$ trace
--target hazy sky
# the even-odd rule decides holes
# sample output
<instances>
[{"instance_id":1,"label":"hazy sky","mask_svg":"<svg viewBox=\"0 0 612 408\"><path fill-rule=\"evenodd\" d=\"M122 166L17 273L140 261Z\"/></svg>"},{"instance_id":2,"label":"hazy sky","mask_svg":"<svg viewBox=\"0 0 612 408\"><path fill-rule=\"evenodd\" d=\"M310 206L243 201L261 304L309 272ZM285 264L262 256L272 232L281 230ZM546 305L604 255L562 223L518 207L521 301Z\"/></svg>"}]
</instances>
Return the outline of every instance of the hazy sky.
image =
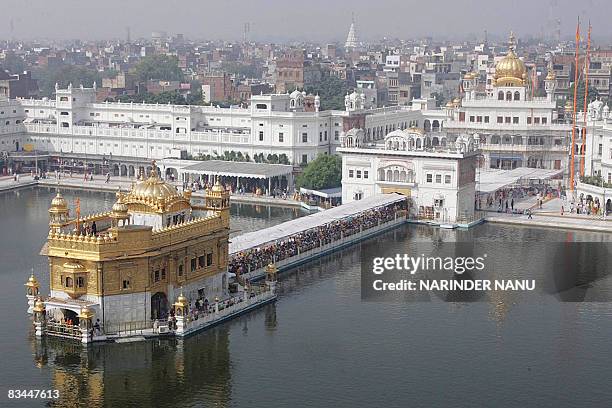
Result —
<instances>
[{"instance_id":1,"label":"hazy sky","mask_svg":"<svg viewBox=\"0 0 612 408\"><path fill-rule=\"evenodd\" d=\"M250 38L256 40L284 40L343 41L350 25L351 13L355 13L359 35L362 39L371 40L384 37L411 38L425 35L464 38L470 35L482 37L485 29L492 35L505 35L513 29L518 37L552 32L554 28L551 22L560 18L562 37L572 36L578 16L593 23L593 36L612 43L612 26L609 22L612 12L612 0L339 0L215 0L0 0L0 38L105 39L126 37L126 27L130 26L132 38L149 37L152 31L165 31L170 34L182 33L191 38L236 40L242 38L243 24L248 21L251 27Z\"/></svg>"}]
</instances>

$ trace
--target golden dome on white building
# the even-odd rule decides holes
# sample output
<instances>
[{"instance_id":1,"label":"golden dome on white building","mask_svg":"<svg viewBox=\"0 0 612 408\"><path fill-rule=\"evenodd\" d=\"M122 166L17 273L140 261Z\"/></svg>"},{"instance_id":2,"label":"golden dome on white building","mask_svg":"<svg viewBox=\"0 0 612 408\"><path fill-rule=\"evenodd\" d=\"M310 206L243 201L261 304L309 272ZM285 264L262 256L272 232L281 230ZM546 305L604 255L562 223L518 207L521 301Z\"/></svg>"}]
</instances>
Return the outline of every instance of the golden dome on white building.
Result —
<instances>
[{"instance_id":1,"label":"golden dome on white building","mask_svg":"<svg viewBox=\"0 0 612 408\"><path fill-rule=\"evenodd\" d=\"M496 86L524 86L527 78L527 69L524 63L515 53L515 39L513 34L511 32L510 39L509 50L506 56L496 64L494 77Z\"/></svg>"}]
</instances>

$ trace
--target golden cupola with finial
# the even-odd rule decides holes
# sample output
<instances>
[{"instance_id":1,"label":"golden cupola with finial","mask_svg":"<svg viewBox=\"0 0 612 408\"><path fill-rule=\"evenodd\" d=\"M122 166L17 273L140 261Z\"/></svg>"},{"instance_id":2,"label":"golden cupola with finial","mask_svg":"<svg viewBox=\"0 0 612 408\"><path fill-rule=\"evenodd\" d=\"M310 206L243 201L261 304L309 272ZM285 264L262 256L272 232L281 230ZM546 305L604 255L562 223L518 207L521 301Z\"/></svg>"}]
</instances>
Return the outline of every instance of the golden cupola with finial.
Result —
<instances>
[{"instance_id":1,"label":"golden cupola with finial","mask_svg":"<svg viewBox=\"0 0 612 408\"><path fill-rule=\"evenodd\" d=\"M58 189L56 196L52 199L50 208L48 209L50 221L49 224L51 229L57 232L61 231L61 227L67 224L69 220L69 212L68 205L65 199L62 195Z\"/></svg>"},{"instance_id":2,"label":"golden cupola with finial","mask_svg":"<svg viewBox=\"0 0 612 408\"><path fill-rule=\"evenodd\" d=\"M217 178L212 188L207 188L205 196L205 205L207 210L212 211L216 211L221 212L222 216L229 218L230 200L230 194L228 190L221 184L218 178Z\"/></svg>"},{"instance_id":3,"label":"golden cupola with finial","mask_svg":"<svg viewBox=\"0 0 612 408\"><path fill-rule=\"evenodd\" d=\"M496 86L525 86L527 79L527 69L523 61L516 55L515 51L516 45L514 36L511 32L509 43L509 50L506 56L497 63L495 67L495 73L494 77Z\"/></svg>"},{"instance_id":4,"label":"golden cupola with finial","mask_svg":"<svg viewBox=\"0 0 612 408\"><path fill-rule=\"evenodd\" d=\"M191 205L188 198L177 190L176 187L168 183L159 177L155 161L153 161L151 172L148 178L141 177L138 181L127 194L121 194L121 202L126 205L129 211L145 212L152 213L161 213L181 211L191 209Z\"/></svg>"}]
</instances>

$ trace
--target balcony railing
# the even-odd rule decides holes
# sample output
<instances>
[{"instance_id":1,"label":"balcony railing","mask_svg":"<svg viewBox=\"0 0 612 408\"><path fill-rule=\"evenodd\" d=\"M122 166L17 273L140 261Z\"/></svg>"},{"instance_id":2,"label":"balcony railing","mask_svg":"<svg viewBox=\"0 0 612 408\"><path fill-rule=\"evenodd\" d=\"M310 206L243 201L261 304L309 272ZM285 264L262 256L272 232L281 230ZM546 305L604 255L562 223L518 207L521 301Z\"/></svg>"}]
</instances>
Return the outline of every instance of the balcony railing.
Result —
<instances>
[{"instance_id":1,"label":"balcony railing","mask_svg":"<svg viewBox=\"0 0 612 408\"><path fill-rule=\"evenodd\" d=\"M65 337L80 339L82 336L82 331L80 327L76 325L69 325L64 323L54 322L46 322L45 332L47 335Z\"/></svg>"}]
</instances>

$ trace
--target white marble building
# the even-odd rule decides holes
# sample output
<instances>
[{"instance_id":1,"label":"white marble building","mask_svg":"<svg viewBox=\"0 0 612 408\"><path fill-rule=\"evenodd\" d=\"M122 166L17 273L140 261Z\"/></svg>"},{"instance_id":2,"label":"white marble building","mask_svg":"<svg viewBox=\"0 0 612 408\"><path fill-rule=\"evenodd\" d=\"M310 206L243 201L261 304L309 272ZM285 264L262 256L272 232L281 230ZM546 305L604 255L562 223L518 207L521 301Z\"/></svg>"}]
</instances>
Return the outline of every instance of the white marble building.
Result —
<instances>
[{"instance_id":1,"label":"white marble building","mask_svg":"<svg viewBox=\"0 0 612 408\"><path fill-rule=\"evenodd\" d=\"M0 154L21 149L23 147L22 136L24 131L24 127L23 123L24 119L24 114L22 106L18 101L10 100L3 96L0 96Z\"/></svg>"},{"instance_id":2,"label":"white marble building","mask_svg":"<svg viewBox=\"0 0 612 408\"><path fill-rule=\"evenodd\" d=\"M248 108L235 107L193 106L128 103L95 103L95 88L72 87L56 89L56 100L21 100L17 102L25 115L22 143L32 143L37 149L51 152L82 153L119 157L131 157L151 159L174 157L182 150L195 157L199 155L219 155L233 151L252 158L257 154L285 154L293 165L311 162L318 154L334 154L344 133L353 128L363 128L367 142L379 140L393 130L435 123L435 131L442 131L445 115L440 111L425 111L397 107L364 109L364 95L355 92L345 97L345 110L320 110L320 98L314 97L314 111L306 110L304 93L295 91L291 94L254 95Z\"/></svg>"},{"instance_id":3,"label":"white marble building","mask_svg":"<svg viewBox=\"0 0 612 408\"><path fill-rule=\"evenodd\" d=\"M412 198L411 215L434 220L443 223L452 223L464 220L471 220L474 215L475 185L475 173L478 153L476 141L468 136L462 135L453 142L447 143L446 138L414 128L403 130L396 130L385 136L384 142L370 147L364 141L364 132L360 129L353 129L342 138L342 147L338 149L342 156L342 199L345 203L378 194L398 192Z\"/></svg>"},{"instance_id":4,"label":"white marble building","mask_svg":"<svg viewBox=\"0 0 612 408\"><path fill-rule=\"evenodd\" d=\"M450 141L462 133L477 135L484 159L483 167L490 168L513 169L517 167L527 167L551 169L567 169L567 161L571 127L558 121L554 97L555 83L555 74L550 68L545 80L546 97L532 96L529 74L525 64L515 54L514 38L511 37L509 52L496 65L484 94L477 92L480 79L480 73L470 72L464 75L462 82L464 93L462 100L448 103L445 108L448 116L445 127Z\"/></svg>"},{"instance_id":5,"label":"white marble building","mask_svg":"<svg viewBox=\"0 0 612 408\"><path fill-rule=\"evenodd\" d=\"M606 208L608 214L612 212L612 118L609 107L598 99L589 103L586 115L582 112L577 114L577 127L575 145L575 173L577 197L590 197L599 202L602 208ZM581 175L586 176L585 182L581 181ZM585 153L583 161L581 153Z\"/></svg>"}]
</instances>

